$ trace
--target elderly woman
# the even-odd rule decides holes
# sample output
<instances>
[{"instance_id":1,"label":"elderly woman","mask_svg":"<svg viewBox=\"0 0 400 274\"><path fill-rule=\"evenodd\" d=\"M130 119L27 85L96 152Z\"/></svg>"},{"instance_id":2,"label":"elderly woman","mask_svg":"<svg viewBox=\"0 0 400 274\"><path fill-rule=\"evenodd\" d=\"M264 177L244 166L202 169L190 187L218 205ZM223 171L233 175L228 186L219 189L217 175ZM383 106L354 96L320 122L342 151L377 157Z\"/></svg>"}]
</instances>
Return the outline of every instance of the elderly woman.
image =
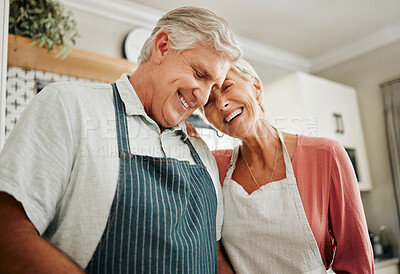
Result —
<instances>
[{"instance_id":1,"label":"elderly woman","mask_svg":"<svg viewBox=\"0 0 400 274\"><path fill-rule=\"evenodd\" d=\"M222 86L212 91L204 110L205 116L214 127L224 133L241 140L243 144L231 151L214 151L223 184L224 208L224 221L222 231L222 242L235 271L239 273L324 273L331 266L336 273L373 273L373 254L368 234L366 221L356 178L350 161L342 145L330 139L310 137L279 132L266 120L262 106L262 83L254 69L243 59L232 65Z\"/></svg>"}]
</instances>

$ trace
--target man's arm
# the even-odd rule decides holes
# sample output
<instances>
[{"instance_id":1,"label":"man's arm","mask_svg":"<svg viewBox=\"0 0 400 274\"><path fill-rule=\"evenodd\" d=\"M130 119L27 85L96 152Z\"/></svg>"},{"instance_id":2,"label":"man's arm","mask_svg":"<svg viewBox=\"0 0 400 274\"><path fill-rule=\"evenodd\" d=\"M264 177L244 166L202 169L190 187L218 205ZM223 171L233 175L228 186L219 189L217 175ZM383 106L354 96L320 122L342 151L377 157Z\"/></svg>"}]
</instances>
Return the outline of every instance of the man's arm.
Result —
<instances>
[{"instance_id":1,"label":"man's arm","mask_svg":"<svg viewBox=\"0 0 400 274\"><path fill-rule=\"evenodd\" d=\"M64 254L59 250L41 237L33 224L29 220L21 204L11 196L4 192L0 192L0 273L68 273L83 273L82 269L73 262Z\"/></svg>"},{"instance_id":2,"label":"man's arm","mask_svg":"<svg viewBox=\"0 0 400 274\"><path fill-rule=\"evenodd\" d=\"M235 273L234 272L233 268L225 252L221 243L221 241L219 241L217 242L218 260L218 273L225 274Z\"/></svg>"}]
</instances>

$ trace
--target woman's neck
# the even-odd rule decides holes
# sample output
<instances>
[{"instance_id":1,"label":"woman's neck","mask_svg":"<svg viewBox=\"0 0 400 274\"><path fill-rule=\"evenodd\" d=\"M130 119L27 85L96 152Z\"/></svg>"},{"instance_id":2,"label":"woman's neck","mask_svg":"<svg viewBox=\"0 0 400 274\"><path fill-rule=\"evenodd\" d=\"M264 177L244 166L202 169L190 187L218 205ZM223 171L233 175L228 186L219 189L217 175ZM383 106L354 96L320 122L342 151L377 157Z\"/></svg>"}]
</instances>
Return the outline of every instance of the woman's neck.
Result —
<instances>
[{"instance_id":1,"label":"woman's neck","mask_svg":"<svg viewBox=\"0 0 400 274\"><path fill-rule=\"evenodd\" d=\"M280 146L280 142L278 133L274 127L266 120L264 119L261 123L257 123L257 128L249 135L242 139L242 151L249 162L249 163L253 165L258 164L265 166L271 163L271 159L275 158L275 154Z\"/></svg>"}]
</instances>

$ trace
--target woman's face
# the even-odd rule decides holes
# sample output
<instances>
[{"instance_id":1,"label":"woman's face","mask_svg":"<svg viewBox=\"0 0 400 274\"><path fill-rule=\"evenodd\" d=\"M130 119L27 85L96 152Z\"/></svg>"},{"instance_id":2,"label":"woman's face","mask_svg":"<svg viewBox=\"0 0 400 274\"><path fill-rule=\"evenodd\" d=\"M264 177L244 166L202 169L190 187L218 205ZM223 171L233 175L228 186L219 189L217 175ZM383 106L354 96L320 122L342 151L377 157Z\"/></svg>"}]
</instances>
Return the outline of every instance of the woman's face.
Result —
<instances>
[{"instance_id":1,"label":"woman's face","mask_svg":"<svg viewBox=\"0 0 400 274\"><path fill-rule=\"evenodd\" d=\"M243 77L238 73L230 69L225 80L220 88L212 90L208 101L204 108L205 116L210 123L220 131L233 137L239 138L243 138L250 135L255 129L257 124L263 117L263 113L259 105L258 100L261 99L262 89L258 80L254 76L252 79Z\"/></svg>"}]
</instances>

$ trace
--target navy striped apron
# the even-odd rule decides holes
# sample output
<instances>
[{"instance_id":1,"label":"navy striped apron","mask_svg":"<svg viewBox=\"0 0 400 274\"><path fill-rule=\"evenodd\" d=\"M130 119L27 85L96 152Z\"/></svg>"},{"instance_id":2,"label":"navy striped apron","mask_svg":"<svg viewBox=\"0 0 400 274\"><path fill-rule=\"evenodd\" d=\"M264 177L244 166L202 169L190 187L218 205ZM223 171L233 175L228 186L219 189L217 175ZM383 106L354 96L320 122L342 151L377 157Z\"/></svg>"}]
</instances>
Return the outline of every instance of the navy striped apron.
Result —
<instances>
[{"instance_id":1,"label":"navy striped apron","mask_svg":"<svg viewBox=\"0 0 400 274\"><path fill-rule=\"evenodd\" d=\"M107 224L101 239L86 269L90 273L217 273L216 224L217 200L215 190L212 180L201 160L190 141L181 133L184 141L188 146L197 165L192 165L187 161L179 161L173 158L161 158L130 154L129 143L125 109L115 84L113 86L114 99L116 114L117 130L120 164L119 179Z\"/></svg>"}]
</instances>

